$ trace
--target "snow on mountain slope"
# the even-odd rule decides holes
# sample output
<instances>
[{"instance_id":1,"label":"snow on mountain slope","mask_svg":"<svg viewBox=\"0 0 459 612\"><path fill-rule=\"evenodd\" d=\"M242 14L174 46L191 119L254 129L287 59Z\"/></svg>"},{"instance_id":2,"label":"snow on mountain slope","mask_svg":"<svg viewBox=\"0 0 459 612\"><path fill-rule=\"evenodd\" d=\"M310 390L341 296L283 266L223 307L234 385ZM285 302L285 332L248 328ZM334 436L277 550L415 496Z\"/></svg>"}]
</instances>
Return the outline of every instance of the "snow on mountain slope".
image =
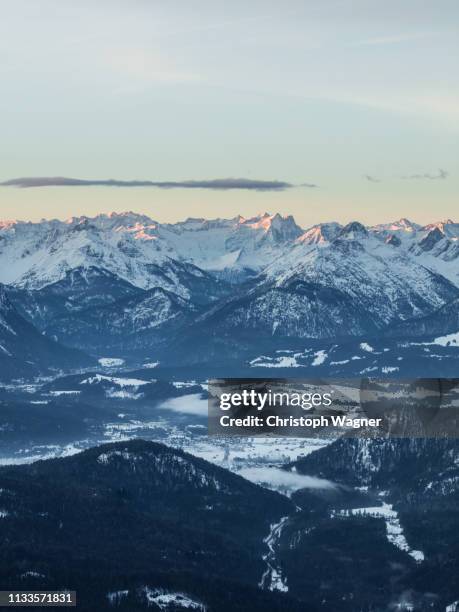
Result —
<instances>
[{"instance_id":1,"label":"snow on mountain slope","mask_svg":"<svg viewBox=\"0 0 459 612\"><path fill-rule=\"evenodd\" d=\"M197 310L197 306L188 300L160 288L155 288L123 299L115 303L79 312L69 312L48 322L44 329L46 334L68 345L102 354L109 349L124 354L133 350L150 349L169 334L176 333L186 324Z\"/></svg>"},{"instance_id":2,"label":"snow on mountain slope","mask_svg":"<svg viewBox=\"0 0 459 612\"><path fill-rule=\"evenodd\" d=\"M329 338L378 333L387 326L429 315L459 296L459 225L449 220L423 227L404 219L368 228L355 221L344 226L334 222L320 224L303 231L290 216L263 214L252 218L214 219L191 219L173 224L159 224L145 215L112 213L91 218L73 218L65 222L54 220L37 223L7 222L0 224L0 280L14 286L11 297L27 316L42 329L58 329L71 312L114 304L109 318L115 319L116 305L129 296L133 300L127 311L122 315L124 328L152 329L174 320L183 322L199 314L195 329L201 332L210 325L215 334L254 333L266 337ZM96 327L103 336L100 318L91 313L81 321L87 332ZM152 289L165 292L143 302L142 291ZM221 278L237 283L251 277L251 287L242 284L233 290ZM79 331L68 319L65 325L68 332L77 337ZM190 302L190 309L178 304L173 296ZM28 290L27 296L16 292ZM208 312L198 312L203 306Z\"/></svg>"},{"instance_id":3,"label":"snow on mountain slope","mask_svg":"<svg viewBox=\"0 0 459 612\"><path fill-rule=\"evenodd\" d=\"M360 223L351 223L341 230L336 238L318 248L298 244L280 261L273 262L265 271L268 281L272 281L277 288L288 288L303 283L312 283L317 286L333 288L341 292L352 300L357 299L378 325L390 323L395 317L401 320L422 315L439 307L458 294L457 289L449 282L420 264L416 259L409 260L404 253L374 237Z\"/></svg>"},{"instance_id":4,"label":"snow on mountain slope","mask_svg":"<svg viewBox=\"0 0 459 612\"><path fill-rule=\"evenodd\" d=\"M426 226L419 231L416 238L416 242L409 247L410 253L420 260L423 264L442 274L453 282L459 285L459 224L448 220L446 221Z\"/></svg>"},{"instance_id":5,"label":"snow on mountain slope","mask_svg":"<svg viewBox=\"0 0 459 612\"><path fill-rule=\"evenodd\" d=\"M455 240L459 240L459 224L454 222L450 219L448 219L435 223L429 224L422 228L425 232L429 232L437 228L445 237Z\"/></svg>"},{"instance_id":6,"label":"snow on mountain slope","mask_svg":"<svg viewBox=\"0 0 459 612\"><path fill-rule=\"evenodd\" d=\"M55 369L86 366L90 365L94 361L83 353L63 346L44 336L31 324L19 314L10 301L4 287L0 284L0 380L32 375L45 372L50 368Z\"/></svg>"},{"instance_id":7,"label":"snow on mountain slope","mask_svg":"<svg viewBox=\"0 0 459 612\"><path fill-rule=\"evenodd\" d=\"M459 286L459 223L454 223L451 219L429 224L423 227L406 219L402 219L394 223L382 224L368 229L374 235L395 247L399 247L405 257L412 258L422 265L444 276Z\"/></svg>"},{"instance_id":8,"label":"snow on mountain slope","mask_svg":"<svg viewBox=\"0 0 459 612\"><path fill-rule=\"evenodd\" d=\"M434 312L427 316L403 322L388 331L388 335L396 337L423 337L450 334L459 330L459 298L445 304Z\"/></svg>"},{"instance_id":9,"label":"snow on mountain slope","mask_svg":"<svg viewBox=\"0 0 459 612\"><path fill-rule=\"evenodd\" d=\"M141 296L146 292L106 270L91 266L86 268L77 268L67 271L62 279L36 290L24 289L8 286L8 296L20 314L30 321L42 331L49 325L50 321L68 316L74 316L78 313L90 309L97 310L128 297Z\"/></svg>"},{"instance_id":10,"label":"snow on mountain slope","mask_svg":"<svg viewBox=\"0 0 459 612\"><path fill-rule=\"evenodd\" d=\"M284 255L266 267L256 287L243 296L238 296L204 319L205 325L213 325L222 333L244 330L264 335L317 338L327 338L374 333L392 323L428 314L459 295L459 289L449 281L419 264L416 259L410 259L402 252L372 235L359 223L352 223L341 229L334 240L309 243L299 241Z\"/></svg>"},{"instance_id":11,"label":"snow on mountain slope","mask_svg":"<svg viewBox=\"0 0 459 612\"><path fill-rule=\"evenodd\" d=\"M265 213L252 218L237 217L229 220L223 219L210 220L200 219L189 219L185 222L172 225L164 225L159 228L159 235L184 259L193 263L203 269L214 271L222 271L229 269L241 271L248 270L257 272L282 253L283 246L290 244L303 233L291 216L272 215Z\"/></svg>"},{"instance_id":12,"label":"snow on mountain slope","mask_svg":"<svg viewBox=\"0 0 459 612\"><path fill-rule=\"evenodd\" d=\"M313 226L304 232L297 240L298 243L307 244L323 244L332 240L337 236L342 227L340 224L333 222L329 223L324 223Z\"/></svg>"},{"instance_id":13,"label":"snow on mountain slope","mask_svg":"<svg viewBox=\"0 0 459 612\"><path fill-rule=\"evenodd\" d=\"M55 284L63 285L52 288L53 293L59 290L63 294L66 290L63 281L75 285L70 272L78 270L83 278L88 277L82 271L92 271L92 278L98 269L101 276L110 274L143 290L158 287L199 303L207 303L225 294L227 290L222 282L182 258L168 242L158 236L158 225L147 217L128 213L122 214L100 215L92 219L86 217L74 218L64 222L54 220L37 223L4 223L0 225L0 280L19 288L37 290Z\"/></svg>"},{"instance_id":14,"label":"snow on mountain slope","mask_svg":"<svg viewBox=\"0 0 459 612\"><path fill-rule=\"evenodd\" d=\"M92 220L86 217L74 218L64 222L54 220L35 224L18 222L2 228L1 234L1 259L6 265L2 266L2 281L22 287L37 288L61 280L69 270L93 266L107 269L129 280L135 279L137 286L147 287L150 279L145 267L166 262L168 258L159 244L152 240L136 239L135 233L130 229L135 217L127 215L108 217L102 215Z\"/></svg>"},{"instance_id":15,"label":"snow on mountain slope","mask_svg":"<svg viewBox=\"0 0 459 612\"><path fill-rule=\"evenodd\" d=\"M198 277L206 270L218 273L251 274L259 272L276 260L282 261L285 253L292 249L298 254L297 244L321 247L333 242L344 228L335 222L318 224L304 231L295 222L293 217L265 213L252 218L236 217L232 219L190 219L174 224L159 224L147 216L129 212L118 214L100 215L94 218L80 217L64 221L53 220L36 223L16 222L0 222L0 282L35 289L62 279L69 270L92 267L105 269L138 287L147 289L158 286L187 298L190 290L183 286L180 276L184 274ZM404 218L396 222L369 227L367 232L380 242L387 242L393 247L398 246L405 257L415 260L459 284L459 225L449 220L422 227Z\"/></svg>"},{"instance_id":16,"label":"snow on mountain slope","mask_svg":"<svg viewBox=\"0 0 459 612\"><path fill-rule=\"evenodd\" d=\"M393 222L385 223L376 225L369 228L368 229L373 232L382 234L386 236L391 233L404 233L408 235L412 235L416 233L417 230L421 229L420 225L412 222L408 219L402 217L400 220Z\"/></svg>"},{"instance_id":17,"label":"snow on mountain slope","mask_svg":"<svg viewBox=\"0 0 459 612\"><path fill-rule=\"evenodd\" d=\"M279 256L282 246L290 243L303 232L291 218L265 214L250 219L238 218L226 220L189 219L183 223L161 225L146 216L130 213L112 214L91 218L83 217L70 219L65 222L54 220L37 223L7 222L0 224L0 259L3 263L0 274L0 281L20 287L36 289L61 280L72 269L96 267L110 271L140 288L147 289L158 286L188 298L191 291L183 284L183 276L206 277L200 268L215 271L229 269L259 271L268 263Z\"/></svg>"}]
</instances>

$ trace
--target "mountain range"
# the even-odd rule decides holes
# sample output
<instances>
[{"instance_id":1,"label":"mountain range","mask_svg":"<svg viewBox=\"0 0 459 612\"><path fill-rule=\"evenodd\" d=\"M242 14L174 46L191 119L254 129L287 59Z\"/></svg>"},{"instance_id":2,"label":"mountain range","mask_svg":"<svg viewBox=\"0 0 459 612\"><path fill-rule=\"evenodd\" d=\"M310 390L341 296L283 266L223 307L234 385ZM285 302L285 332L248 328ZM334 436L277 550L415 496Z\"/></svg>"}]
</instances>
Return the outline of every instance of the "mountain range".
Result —
<instances>
[{"instance_id":1,"label":"mountain range","mask_svg":"<svg viewBox=\"0 0 459 612\"><path fill-rule=\"evenodd\" d=\"M0 279L11 308L41 334L63 346L74 366L80 368L85 360L66 350L75 348L94 358L110 356L139 360L150 358L164 365L228 362L244 364L280 349L302 349L325 342L340 345L354 339L419 338L427 339L458 332L459 277L459 224L449 220L422 226L406 220L366 227L357 221L343 226L336 222L324 223L302 230L291 216L263 214L251 218L215 219L191 219L173 224L163 224L132 212L38 222L0 222ZM44 370L51 366L45 358L41 363Z\"/></svg>"},{"instance_id":2,"label":"mountain range","mask_svg":"<svg viewBox=\"0 0 459 612\"><path fill-rule=\"evenodd\" d=\"M70 369L77 364L81 366L90 366L95 360L79 350L62 346L54 340L39 332L33 324L20 315L9 299L5 287L0 284L0 379L5 379L22 377L29 378L40 374L44 368L53 370L57 373Z\"/></svg>"}]
</instances>

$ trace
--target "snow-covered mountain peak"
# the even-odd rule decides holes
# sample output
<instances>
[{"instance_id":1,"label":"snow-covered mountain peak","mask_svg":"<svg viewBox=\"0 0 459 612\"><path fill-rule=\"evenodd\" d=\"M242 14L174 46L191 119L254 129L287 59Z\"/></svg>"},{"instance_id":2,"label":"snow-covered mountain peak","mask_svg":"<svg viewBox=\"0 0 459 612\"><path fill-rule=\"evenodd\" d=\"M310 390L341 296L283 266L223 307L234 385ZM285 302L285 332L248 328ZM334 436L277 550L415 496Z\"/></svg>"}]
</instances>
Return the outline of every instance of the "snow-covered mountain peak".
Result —
<instances>
[{"instance_id":1,"label":"snow-covered mountain peak","mask_svg":"<svg viewBox=\"0 0 459 612\"><path fill-rule=\"evenodd\" d=\"M158 226L158 235L163 244L167 244L182 261L186 261L206 270L211 270L220 274L239 277L259 271L279 255L283 247L288 248L302 232L291 216L284 216L277 214L262 213L253 217L245 217L241 215L228 219L219 218L210 220L190 218L183 222L172 224L166 224Z\"/></svg>"},{"instance_id":2,"label":"snow-covered mountain peak","mask_svg":"<svg viewBox=\"0 0 459 612\"><path fill-rule=\"evenodd\" d=\"M367 229L360 222L354 221L344 226L339 233L337 237L341 239L358 240L367 238L369 234Z\"/></svg>"},{"instance_id":3,"label":"snow-covered mountain peak","mask_svg":"<svg viewBox=\"0 0 459 612\"><path fill-rule=\"evenodd\" d=\"M403 256L459 284L459 224L449 219L422 227L403 217L397 221L368 228L356 221L343 226L336 222L320 223L303 231L292 216L264 212L252 217L237 216L229 219L190 218L174 224L157 223L149 215L127 212L75 217L63 222L55 219L36 222L0 221L0 282L28 288L39 288L62 279L70 269L95 267L106 270L141 288L148 289L158 282L157 274L172 265L182 267L191 264L202 270L211 271L232 282L260 273L277 260L276 270L281 267L288 276L287 266L300 264L312 249L326 247L339 252L343 257L343 249L364 249L371 252L386 248L388 254ZM164 288L185 296L186 292L179 290L180 279L170 277Z\"/></svg>"},{"instance_id":4,"label":"snow-covered mountain peak","mask_svg":"<svg viewBox=\"0 0 459 612\"><path fill-rule=\"evenodd\" d=\"M293 216L289 215L282 216L277 212L271 219L270 229L274 231L278 232L286 239L295 238L301 235L303 231L297 224Z\"/></svg>"},{"instance_id":5,"label":"snow-covered mountain peak","mask_svg":"<svg viewBox=\"0 0 459 612\"><path fill-rule=\"evenodd\" d=\"M208 221L204 218L188 217L185 221L174 224L170 224L170 227L180 227L184 229L200 229Z\"/></svg>"},{"instance_id":6,"label":"snow-covered mountain peak","mask_svg":"<svg viewBox=\"0 0 459 612\"><path fill-rule=\"evenodd\" d=\"M292 215L286 215L284 216L278 213L273 214L265 213L249 219L241 219L238 224L241 227L249 228L256 231L259 230L265 234L271 234L274 240L281 242L288 240L293 240L302 234L302 230L296 223Z\"/></svg>"},{"instance_id":7,"label":"snow-covered mountain peak","mask_svg":"<svg viewBox=\"0 0 459 612\"><path fill-rule=\"evenodd\" d=\"M397 231L402 231L411 233L417 231L420 227L419 225L406 218L402 218L386 227L392 232Z\"/></svg>"},{"instance_id":8,"label":"snow-covered mountain peak","mask_svg":"<svg viewBox=\"0 0 459 612\"><path fill-rule=\"evenodd\" d=\"M0 220L0 231L4 230L8 230L14 227L18 222L17 220Z\"/></svg>"},{"instance_id":9,"label":"snow-covered mountain peak","mask_svg":"<svg viewBox=\"0 0 459 612\"><path fill-rule=\"evenodd\" d=\"M131 212L120 213L112 212L111 213L98 215L92 218L85 216L69 218L65 223L66 225L65 232L88 232L93 233L92 239L98 239L97 236L118 235L118 240L131 239L145 241L154 240L158 238L158 232L159 224L146 215L142 215ZM91 241L91 236L87 238Z\"/></svg>"},{"instance_id":10,"label":"snow-covered mountain peak","mask_svg":"<svg viewBox=\"0 0 459 612\"><path fill-rule=\"evenodd\" d=\"M124 231L130 232L133 236L135 240L155 240L158 238L157 233L158 226L155 224L146 225L139 223L137 223L131 227L125 228L118 228L114 230L119 232Z\"/></svg>"},{"instance_id":11,"label":"snow-covered mountain peak","mask_svg":"<svg viewBox=\"0 0 459 612\"><path fill-rule=\"evenodd\" d=\"M402 218L398 220L400 221L395 222L394 226L395 225L408 230L408 231L412 231L414 229L414 225L409 219L405 218Z\"/></svg>"},{"instance_id":12,"label":"snow-covered mountain peak","mask_svg":"<svg viewBox=\"0 0 459 612\"><path fill-rule=\"evenodd\" d=\"M378 333L390 325L431 314L457 298L459 290L459 243L447 238L435 223L430 229L376 231L355 221L344 226L334 222L318 224L303 232L291 216L264 213L255 217L210 220L191 218L177 224L158 224L148 216L126 213L74 218L68 222L52 220L35 223L20 223L0 228L0 281L9 284L9 296L20 296L16 305L27 297L27 308L23 311L64 343L58 327L65 316L65 340L87 334L83 342L92 343L93 332L103 329L94 345L101 346L111 334L133 334L141 328L162 342L168 332L178 333L185 326L202 325L203 337L208 334L208 325L214 326L213 337L242 333L318 339ZM149 336L144 340L135 340L136 346L147 346ZM448 223L443 226L450 232L457 224ZM401 220L397 226L408 227L408 220ZM49 323L56 311L58 323ZM235 290L222 280L239 285Z\"/></svg>"},{"instance_id":13,"label":"snow-covered mountain peak","mask_svg":"<svg viewBox=\"0 0 459 612\"><path fill-rule=\"evenodd\" d=\"M249 227L253 229L262 229L268 231L271 226L272 221L275 215L270 215L268 212L263 214L257 215L251 218L245 219L240 221L239 225L244 225L245 227Z\"/></svg>"},{"instance_id":14,"label":"snow-covered mountain peak","mask_svg":"<svg viewBox=\"0 0 459 612\"><path fill-rule=\"evenodd\" d=\"M151 240L151 236L156 230L156 225L149 217L128 213L121 215L101 215L91 218L85 216L74 218L66 222L57 220L35 223L19 223L11 229L0 230L0 256L2 263L0 274L0 282L31 288L38 288L62 279L68 271L78 268L88 268L92 266L110 271L134 284L143 288L151 287L152 266L168 265L169 260L174 257L167 245L157 240Z\"/></svg>"},{"instance_id":15,"label":"snow-covered mountain peak","mask_svg":"<svg viewBox=\"0 0 459 612\"><path fill-rule=\"evenodd\" d=\"M270 213L266 211L264 212L261 211L251 217L247 217L243 215L238 215L237 218L240 224L241 223L255 223L264 219L268 219L273 216L275 216Z\"/></svg>"},{"instance_id":16,"label":"snow-covered mountain peak","mask_svg":"<svg viewBox=\"0 0 459 612\"><path fill-rule=\"evenodd\" d=\"M239 218L229 219L216 218L214 219L197 218L189 217L186 220L171 224L161 224L160 227L166 232L173 232L174 234L181 235L192 232L208 232L209 230L230 229L234 228L238 223Z\"/></svg>"},{"instance_id":17,"label":"snow-covered mountain peak","mask_svg":"<svg viewBox=\"0 0 459 612\"><path fill-rule=\"evenodd\" d=\"M80 216L73 216L66 219L63 223L64 223L69 226L73 226L81 224L86 222L90 219L86 215L82 215Z\"/></svg>"},{"instance_id":18,"label":"snow-covered mountain peak","mask_svg":"<svg viewBox=\"0 0 459 612\"><path fill-rule=\"evenodd\" d=\"M90 226L99 230L115 230L118 228L128 228L141 225L146 226L157 225L157 223L147 215L138 214L130 211L120 213L114 212L104 214L100 214L94 217L81 216L79 217L74 217L65 222L70 226Z\"/></svg>"},{"instance_id":19,"label":"snow-covered mountain peak","mask_svg":"<svg viewBox=\"0 0 459 612\"><path fill-rule=\"evenodd\" d=\"M338 234L342 227L339 223L333 222L323 223L315 225L310 228L297 238L297 243L308 244L325 244L332 241Z\"/></svg>"},{"instance_id":20,"label":"snow-covered mountain peak","mask_svg":"<svg viewBox=\"0 0 459 612\"><path fill-rule=\"evenodd\" d=\"M379 224L369 228L370 232L387 236L389 234L394 234L399 235L401 239L403 234L407 235L411 237L422 227L417 224L406 218L402 218L398 220L393 222Z\"/></svg>"},{"instance_id":21,"label":"snow-covered mountain peak","mask_svg":"<svg viewBox=\"0 0 459 612\"><path fill-rule=\"evenodd\" d=\"M457 295L458 289L444 277L425 266L427 258L418 259L402 247L394 248L395 244L385 244L381 237L369 234L361 224L353 223L342 229L335 240L319 243L298 241L264 269L256 288L251 294L252 300L245 310L231 314L238 324L250 327L275 324L276 335L300 335L336 337L343 333L343 329L353 329L352 334L374 333L395 321L402 321L432 312Z\"/></svg>"},{"instance_id":22,"label":"snow-covered mountain peak","mask_svg":"<svg viewBox=\"0 0 459 612\"><path fill-rule=\"evenodd\" d=\"M459 223L456 223L450 219L445 220L423 226L422 230L427 233L432 231L437 230L444 236L450 239L455 240L459 239Z\"/></svg>"}]
</instances>

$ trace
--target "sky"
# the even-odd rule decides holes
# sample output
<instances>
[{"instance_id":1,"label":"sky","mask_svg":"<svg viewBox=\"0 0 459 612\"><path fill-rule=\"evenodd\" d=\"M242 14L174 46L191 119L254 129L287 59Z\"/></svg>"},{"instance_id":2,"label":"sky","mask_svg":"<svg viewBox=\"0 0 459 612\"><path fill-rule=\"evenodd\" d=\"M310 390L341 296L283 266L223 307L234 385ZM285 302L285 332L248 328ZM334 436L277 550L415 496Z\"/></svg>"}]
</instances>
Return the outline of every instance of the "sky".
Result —
<instances>
[{"instance_id":1,"label":"sky","mask_svg":"<svg viewBox=\"0 0 459 612\"><path fill-rule=\"evenodd\" d=\"M249 216L266 211L293 214L302 227L329 220L374 223L408 217L421 224L450 217L456 219L459 172L459 5L458 0L288 0L179 0L0 0L0 184L19 178L40 178L0 186L0 219L41 219L133 210L167 223L185 218ZM52 177L66 177L86 182L56 180Z\"/></svg>"}]
</instances>

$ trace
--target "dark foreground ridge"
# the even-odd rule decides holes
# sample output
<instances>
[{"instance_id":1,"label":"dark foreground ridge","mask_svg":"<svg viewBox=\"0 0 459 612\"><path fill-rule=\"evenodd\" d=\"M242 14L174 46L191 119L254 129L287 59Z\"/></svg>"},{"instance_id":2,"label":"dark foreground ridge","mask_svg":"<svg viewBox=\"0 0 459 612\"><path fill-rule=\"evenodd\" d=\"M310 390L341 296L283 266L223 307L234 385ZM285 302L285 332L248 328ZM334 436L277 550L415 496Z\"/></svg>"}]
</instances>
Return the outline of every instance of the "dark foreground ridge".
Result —
<instances>
[{"instance_id":1,"label":"dark foreground ridge","mask_svg":"<svg viewBox=\"0 0 459 612\"><path fill-rule=\"evenodd\" d=\"M237 475L177 449L139 439L96 447L74 456L0 468L0 581L5 589L77 590L80 610L180 610L186 608L221 612L262 610L275 611L335 610L343 612L392 610L405 603L417 611L442 612L459 598L456 581L459 554L458 519L459 444L454 440L368 440L340 439L285 468L312 478L312 486L293 492L292 500L251 483Z\"/></svg>"},{"instance_id":2,"label":"dark foreground ridge","mask_svg":"<svg viewBox=\"0 0 459 612\"><path fill-rule=\"evenodd\" d=\"M67 458L42 461L26 466L4 467L0 469L0 581L4 589L72 589L78 592L80 610L90 611L112 609L115 604L122 610L157 609L154 599L156 593L181 593L210 610L249 610L272 610L300 610L302 606L285 595L263 591L257 586L266 567L262 557L266 552L265 538L272 524L294 511L292 503L285 497L257 486L232 473L186 453L156 443L136 440L101 446ZM117 592L130 591L118 599Z\"/></svg>"}]
</instances>

